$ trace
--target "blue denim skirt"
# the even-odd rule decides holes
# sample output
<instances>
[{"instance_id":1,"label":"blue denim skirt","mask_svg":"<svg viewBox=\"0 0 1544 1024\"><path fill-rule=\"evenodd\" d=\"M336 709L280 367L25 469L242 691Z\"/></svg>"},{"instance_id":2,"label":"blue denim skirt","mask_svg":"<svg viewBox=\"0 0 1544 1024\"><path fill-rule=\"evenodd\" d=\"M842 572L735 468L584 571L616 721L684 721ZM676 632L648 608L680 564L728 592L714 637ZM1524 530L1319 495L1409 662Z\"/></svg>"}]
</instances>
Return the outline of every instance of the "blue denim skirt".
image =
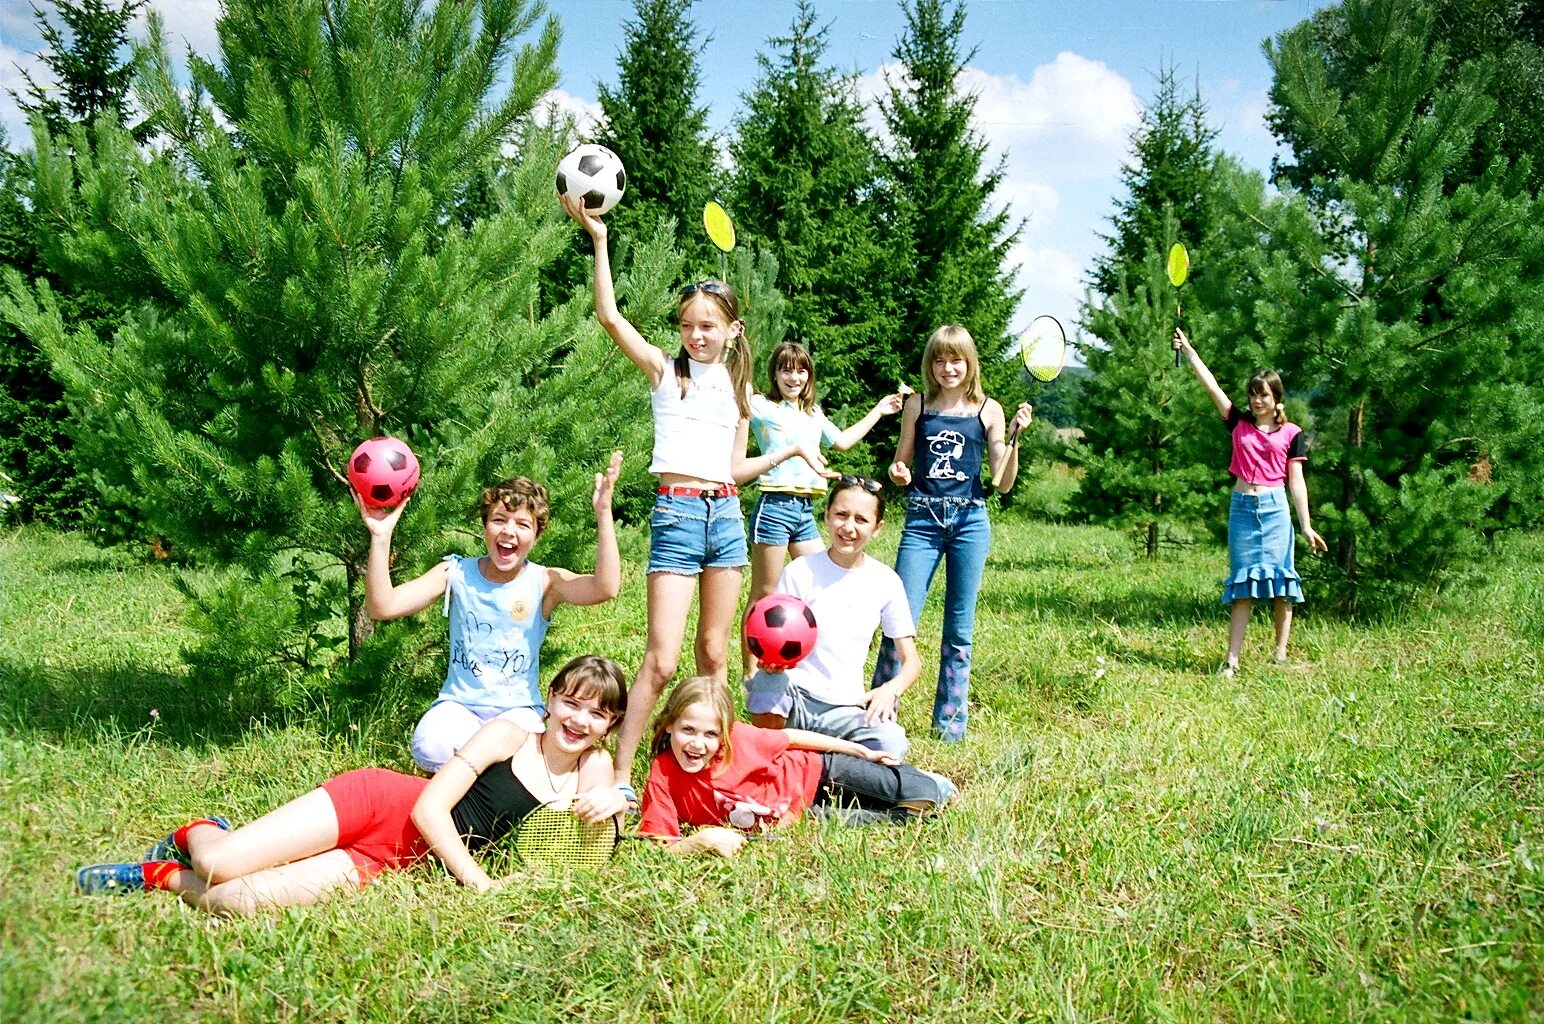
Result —
<instances>
[{"instance_id":1,"label":"blue denim skirt","mask_svg":"<svg viewBox=\"0 0 1544 1024\"><path fill-rule=\"evenodd\" d=\"M1253 495L1233 490L1231 497L1228 534L1229 574L1223 585L1221 601L1227 606L1240 599L1285 599L1296 604L1303 600L1300 579L1295 569L1294 558L1295 537L1285 488L1275 488Z\"/></svg>"}]
</instances>

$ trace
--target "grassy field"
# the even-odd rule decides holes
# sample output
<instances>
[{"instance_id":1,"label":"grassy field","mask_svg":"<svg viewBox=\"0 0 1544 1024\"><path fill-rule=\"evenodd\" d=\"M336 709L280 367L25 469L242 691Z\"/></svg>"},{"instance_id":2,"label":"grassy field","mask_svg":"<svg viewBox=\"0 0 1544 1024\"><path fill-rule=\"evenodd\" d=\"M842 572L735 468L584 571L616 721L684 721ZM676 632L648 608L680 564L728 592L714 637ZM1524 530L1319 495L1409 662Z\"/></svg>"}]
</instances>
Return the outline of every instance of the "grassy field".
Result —
<instances>
[{"instance_id":1,"label":"grassy field","mask_svg":"<svg viewBox=\"0 0 1544 1024\"><path fill-rule=\"evenodd\" d=\"M756 845L734 862L684 862L639 848L598 877L534 877L489 895L473 896L430 867L387 877L352 899L242 922L205 919L165 894L88 899L73 894L70 874L79 864L130 857L189 816L215 812L243 821L341 770L371 763L404 768L413 704L289 725L223 679L188 678L176 655L188 638L171 572L41 531L0 533L0 1019L8 1021L938 1020L1007 1021L1526 1020L1544 1015L1544 678L1544 536L1507 538L1486 580L1389 621L1352 623L1303 615L1289 667L1269 666L1268 621L1256 619L1239 679L1217 678L1226 622L1215 595L1224 553L1201 547L1149 566L1124 537L1103 530L1000 523L981 605L970 738L956 747L919 739L913 759L962 782L958 810L915 827L853 830L802 824L787 842ZM636 665L644 632L641 567L630 564L622 600L598 609L559 612L547 664L591 648ZM919 734L928 721L931 681L908 694L902 722ZM920 630L925 654L938 630L936 602Z\"/></svg>"}]
</instances>

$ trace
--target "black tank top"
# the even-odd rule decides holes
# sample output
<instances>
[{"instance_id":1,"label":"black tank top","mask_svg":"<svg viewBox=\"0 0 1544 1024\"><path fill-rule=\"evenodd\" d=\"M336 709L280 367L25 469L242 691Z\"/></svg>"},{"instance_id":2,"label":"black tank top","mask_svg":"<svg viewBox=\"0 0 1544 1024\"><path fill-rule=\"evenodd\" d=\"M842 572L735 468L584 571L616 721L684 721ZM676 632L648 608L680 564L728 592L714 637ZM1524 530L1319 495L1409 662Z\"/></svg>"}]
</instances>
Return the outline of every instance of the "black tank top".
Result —
<instances>
[{"instance_id":1,"label":"black tank top","mask_svg":"<svg viewBox=\"0 0 1544 1024\"><path fill-rule=\"evenodd\" d=\"M491 765L479 775L467 792L452 810L452 818L459 834L466 842L468 849L473 851L498 841L540 804L512 772L512 757Z\"/></svg>"}]
</instances>

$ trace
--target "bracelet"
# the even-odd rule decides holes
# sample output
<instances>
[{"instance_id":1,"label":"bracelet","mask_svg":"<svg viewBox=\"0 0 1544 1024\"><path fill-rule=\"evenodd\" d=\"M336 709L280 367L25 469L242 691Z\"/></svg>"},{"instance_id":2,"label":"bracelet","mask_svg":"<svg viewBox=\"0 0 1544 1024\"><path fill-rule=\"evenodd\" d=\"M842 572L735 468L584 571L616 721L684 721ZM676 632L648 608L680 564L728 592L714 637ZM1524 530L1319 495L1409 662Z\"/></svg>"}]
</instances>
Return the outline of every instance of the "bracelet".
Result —
<instances>
[{"instance_id":1,"label":"bracelet","mask_svg":"<svg viewBox=\"0 0 1544 1024\"><path fill-rule=\"evenodd\" d=\"M615 787L624 798L630 803L638 803L638 798L637 793L631 785L623 783L624 784L616 784Z\"/></svg>"},{"instance_id":2,"label":"bracelet","mask_svg":"<svg viewBox=\"0 0 1544 1024\"><path fill-rule=\"evenodd\" d=\"M481 772L470 760L466 758L458 751L452 754L452 757L462 762L478 776Z\"/></svg>"}]
</instances>

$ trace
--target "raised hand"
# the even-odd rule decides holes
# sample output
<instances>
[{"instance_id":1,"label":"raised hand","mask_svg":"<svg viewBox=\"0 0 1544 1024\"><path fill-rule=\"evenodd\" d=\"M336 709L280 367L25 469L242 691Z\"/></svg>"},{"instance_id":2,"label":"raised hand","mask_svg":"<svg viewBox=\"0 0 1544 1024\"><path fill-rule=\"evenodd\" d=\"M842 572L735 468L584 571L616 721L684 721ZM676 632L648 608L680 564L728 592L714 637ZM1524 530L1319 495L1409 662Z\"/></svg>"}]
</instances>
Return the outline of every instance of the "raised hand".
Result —
<instances>
[{"instance_id":1,"label":"raised hand","mask_svg":"<svg viewBox=\"0 0 1544 1024\"><path fill-rule=\"evenodd\" d=\"M605 471L595 474L594 489L592 496L592 506L598 515L611 507L616 483L618 479L623 460L622 450L617 450L612 453L608 467Z\"/></svg>"},{"instance_id":2,"label":"raised hand","mask_svg":"<svg viewBox=\"0 0 1544 1024\"><path fill-rule=\"evenodd\" d=\"M366 527L373 538L378 537L390 538L410 498L406 498L395 506L390 508L373 508L366 506L358 492L351 488L350 493Z\"/></svg>"}]
</instances>

